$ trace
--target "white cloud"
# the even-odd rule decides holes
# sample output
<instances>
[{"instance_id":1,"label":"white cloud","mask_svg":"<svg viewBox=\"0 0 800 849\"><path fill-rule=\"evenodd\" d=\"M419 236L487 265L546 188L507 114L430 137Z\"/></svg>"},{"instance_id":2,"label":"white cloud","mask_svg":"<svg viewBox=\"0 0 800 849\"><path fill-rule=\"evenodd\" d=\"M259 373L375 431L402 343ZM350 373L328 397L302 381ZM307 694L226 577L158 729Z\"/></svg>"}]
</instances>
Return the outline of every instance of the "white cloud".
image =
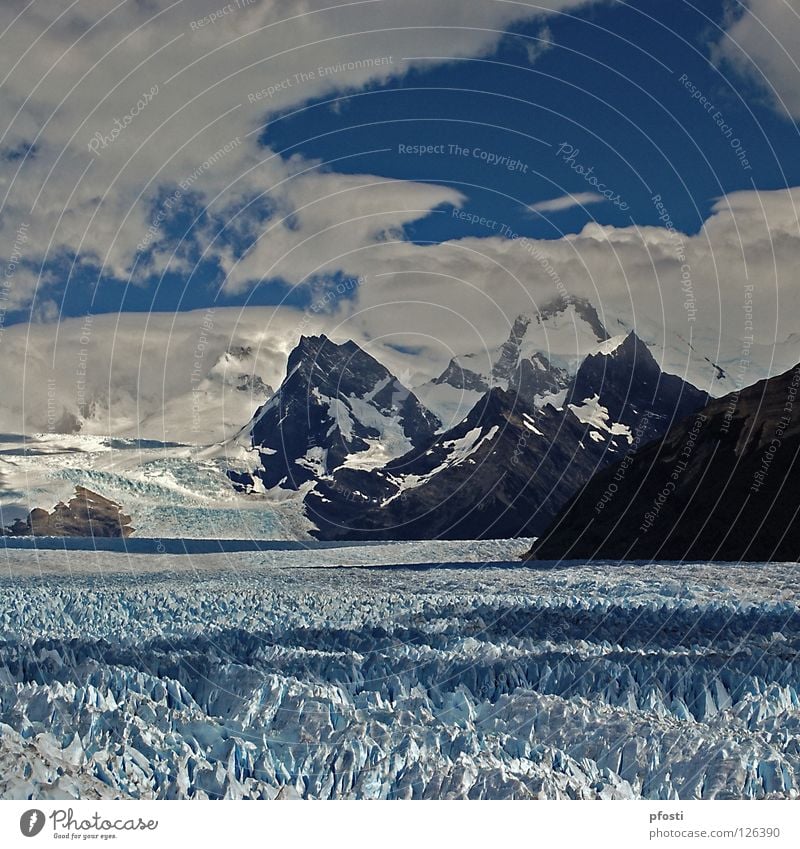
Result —
<instances>
[{"instance_id":1,"label":"white cloud","mask_svg":"<svg viewBox=\"0 0 800 849\"><path fill-rule=\"evenodd\" d=\"M539 32L534 41L527 41L525 45L526 53L529 64L533 65L540 59L542 55L551 50L554 44L552 32L549 26L544 26Z\"/></svg>"},{"instance_id":2,"label":"white cloud","mask_svg":"<svg viewBox=\"0 0 800 849\"><path fill-rule=\"evenodd\" d=\"M18 324L4 330L2 345L6 366L0 373L0 391L5 399L0 409L0 428L4 432L44 432L63 429L74 419L82 422L81 433L109 434L173 441L208 443L230 436L245 424L264 396L254 375L274 388L282 379L287 355L301 334L319 333L322 321L316 315L285 308L250 307L166 313L124 313L62 320L58 325Z\"/></svg>"},{"instance_id":3,"label":"white cloud","mask_svg":"<svg viewBox=\"0 0 800 849\"><path fill-rule=\"evenodd\" d=\"M743 351L745 286L753 285L757 366L773 372L797 353L791 334L800 334L800 295L796 283L799 190L737 193L721 199L703 230L690 238L657 227L617 228L588 224L580 234L549 241L509 240L496 233L426 247L396 239L400 227L441 204L460 204L461 196L448 187L371 177L368 155L358 160L363 174L343 174L296 156L287 158L257 144L258 127L310 99L336 95L406 72L403 57L483 55L519 18L582 5L578 0L552 0L534 7L508 3L413 0L360 4L327 10L320 2L258 2L197 30L191 23L225 4L210 0L174 5L131 1L116 9L96 0L82 3L57 21L60 4L32 4L0 40L0 112L3 116L1 150L19 150L34 142L32 154L0 159L0 238L10 255L20 226L27 227L9 294L12 303L27 304L37 285L46 291L54 281L36 274L42 262L77 250L122 279L129 273L152 219L182 181L198 173L192 184L213 218L196 229L199 246L218 258L234 290L274 274L296 284L318 273L366 278L353 298L340 301L332 317L307 322L291 309L219 311L201 372L210 397L219 398L203 433L242 423L254 402L219 377L228 344L260 347L258 371L273 385L279 381L287 352L303 330L354 338L394 368L435 373L454 355L501 343L518 312L534 312L566 291L592 299L613 334L620 319L666 349L677 335L693 339L700 352L735 369ZM135 433L144 421L145 436L176 438L192 402L192 359L201 313L171 315L128 314L95 318L90 354L94 428ZM40 429L48 423L48 379L57 381L59 414L77 410L76 371L82 351L79 319L50 325L0 329L5 366L0 375L2 426L9 430ZM730 30L769 73L769 79L795 112L793 65L768 57L770 43L743 17ZM796 56L792 4L752 1L750 5ZM241 261L214 237L220 222L260 239ZM244 204L264 193L274 214L263 229L249 213L233 218ZM129 124L115 139L92 155L87 146L98 132L110 136L116 119ZM0 33L25 6L22 0L0 5ZM174 247L156 241L155 270L165 269ZM776 363L770 361L774 343L787 340ZM179 256L172 266L190 271L189 258ZM159 90L140 108L136 103L157 84ZM698 319L690 323L686 306L690 297ZM319 74L318 67L342 65L334 74ZM577 194L570 198L584 204L596 198ZM214 156L235 138L241 142Z\"/></svg>"},{"instance_id":4,"label":"white cloud","mask_svg":"<svg viewBox=\"0 0 800 849\"><path fill-rule=\"evenodd\" d=\"M552 212L560 212L578 206L583 206L603 202L607 199L602 195L592 192L585 192L566 195L532 204L529 208L535 212L545 213Z\"/></svg>"},{"instance_id":5,"label":"white cloud","mask_svg":"<svg viewBox=\"0 0 800 849\"><path fill-rule=\"evenodd\" d=\"M706 357L722 365L745 384L785 368L800 360L800 292L796 284L796 258L800 249L800 189L769 192L738 192L719 200L702 230L693 237L659 227L615 227L589 223L580 233L553 240L470 238L431 246L385 243L350 259L350 274L368 274L353 303L343 303L338 317L343 334L373 340L377 356L398 357L394 346L419 346L431 372L444 367L452 355L491 348L504 340L516 314L533 314L565 293L589 298L613 335L633 326L663 354L670 371L689 368L694 380L713 393L721 393ZM748 298L753 306L752 326L745 311ZM697 353L689 360L687 341L693 341ZM744 341L752 332L754 343L746 349ZM743 363L748 349L753 363ZM384 268L377 276L368 269Z\"/></svg>"},{"instance_id":6,"label":"white cloud","mask_svg":"<svg viewBox=\"0 0 800 849\"><path fill-rule=\"evenodd\" d=\"M490 350L504 341L518 312L532 314L565 294L589 297L613 336L634 327L669 369L716 394L784 370L800 360L800 292L796 284L796 262L800 245L800 189L765 192L737 192L720 199L702 230L692 237L658 227L612 227L589 223L581 233L554 240L514 240L490 235L425 246L390 240L378 242L333 262L361 281L326 299L323 311L259 307L216 309L206 329L204 311L172 314L126 314L93 317L86 335L81 318L62 321L59 325L17 325L2 331L4 369L0 371L0 428L13 432L48 429L48 416L79 413L93 403L84 431L206 442L221 438L245 423L261 399L237 388L240 374L255 373L275 388L282 378L287 355L301 334L324 332L336 340L353 339L397 373L413 373L418 383L439 373L454 355ZM728 369L730 381L718 385L707 357ZM225 357L230 347L252 349L244 364ZM198 423L192 410L199 397L203 413ZM87 372L84 388L78 387L84 362ZM541 336L542 349L548 351L548 337ZM194 355L201 340L204 354Z\"/></svg>"},{"instance_id":7,"label":"white cloud","mask_svg":"<svg viewBox=\"0 0 800 849\"><path fill-rule=\"evenodd\" d=\"M742 13L733 20L713 51L716 60L726 60L735 68L758 84L765 92L779 113L800 119L800 0L746 0Z\"/></svg>"},{"instance_id":8,"label":"white cloud","mask_svg":"<svg viewBox=\"0 0 800 849\"><path fill-rule=\"evenodd\" d=\"M167 266L190 272L188 258L147 231L181 182L189 179L202 204L210 204L211 220L193 231L200 248L220 257L227 270L234 262L215 235L248 201L265 196L280 222L270 229L267 266L237 266L231 286L243 285L245 273L259 279L277 257L292 253L281 269L296 281L321 259L371 243L440 203L458 201L452 190L409 182L376 189L373 178L336 174L336 163L320 167L297 156L287 159L256 142L264 120L316 98L336 95L405 74L412 67L432 63L407 57L482 55L490 51L511 24L555 10L578 7L582 0L549 0L534 6L494 2L465 4L459 0L409 0L344 4L323 0L260 0L210 20L226 4L213 0L173 3L144 0L111 6L102 0L86 0L66 10L59 4L8 0L0 6L0 116L0 198L4 198L0 239L9 242L22 221L30 227L25 261L38 268L41 262L76 252L111 275L125 279L137 261L137 248L144 240L157 249L150 267L137 266L134 282ZM11 296L18 305L31 300L31 280L20 275ZM371 159L365 151L351 151L367 175Z\"/></svg>"}]
</instances>

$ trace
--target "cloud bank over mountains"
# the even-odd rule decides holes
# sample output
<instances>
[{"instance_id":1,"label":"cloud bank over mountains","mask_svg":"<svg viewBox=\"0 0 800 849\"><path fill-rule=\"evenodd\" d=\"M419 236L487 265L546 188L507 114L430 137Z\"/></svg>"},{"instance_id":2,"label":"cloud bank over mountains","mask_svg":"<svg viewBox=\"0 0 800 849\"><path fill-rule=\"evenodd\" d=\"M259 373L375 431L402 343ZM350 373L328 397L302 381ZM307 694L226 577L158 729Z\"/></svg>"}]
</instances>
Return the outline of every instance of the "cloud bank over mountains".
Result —
<instances>
[{"instance_id":1,"label":"cloud bank over mountains","mask_svg":"<svg viewBox=\"0 0 800 849\"><path fill-rule=\"evenodd\" d=\"M199 261L213 262L225 292L247 292L266 279L319 286L312 309L216 310L213 347L206 355L203 374L225 360L229 349L252 346L259 365L231 366L234 381L249 370L276 382L299 334L324 331L336 339L353 338L391 368L420 382L440 373L452 357L501 345L518 314L534 315L556 299L588 297L612 334L635 327L666 368L682 371L674 351L682 339L743 384L784 369L800 356L800 306L796 280L799 189L737 191L719 198L701 230L682 234L658 195L652 199L663 226L613 226L592 221L579 232L548 239L525 238L487 211L481 235L432 244L411 242L403 228L422 217L462 215L469 198L453 185L385 178L371 173L369 150L351 150L358 173L339 173L342 163L319 161L262 144L264 127L320 98L338 98L457 58L489 56L510 28L534 20L555 52L547 22L601 3L555 0L530 6L496 2L268 2L220 4L218 0L175 4L82 2L70 9L13 0L0 8L2 133L0 137L0 235L7 258L3 311L37 302L39 318L56 319L61 308L59 285L155 286L166 269L179 273L192 288ZM94 317L89 352L96 393L122 405L110 418L135 428L169 398L191 397L194 347L202 313ZM797 115L798 3L751 0L710 52L746 75L761 74L759 86ZM80 318L57 333L35 326L4 327L6 412L29 428L48 419L48 379L69 387L82 352ZM571 193L565 188L530 208L554 221L580 203L602 220L604 206L592 192ZM707 376L695 377L700 388L714 392L711 364ZM167 363L181 350L180 367Z\"/></svg>"}]
</instances>

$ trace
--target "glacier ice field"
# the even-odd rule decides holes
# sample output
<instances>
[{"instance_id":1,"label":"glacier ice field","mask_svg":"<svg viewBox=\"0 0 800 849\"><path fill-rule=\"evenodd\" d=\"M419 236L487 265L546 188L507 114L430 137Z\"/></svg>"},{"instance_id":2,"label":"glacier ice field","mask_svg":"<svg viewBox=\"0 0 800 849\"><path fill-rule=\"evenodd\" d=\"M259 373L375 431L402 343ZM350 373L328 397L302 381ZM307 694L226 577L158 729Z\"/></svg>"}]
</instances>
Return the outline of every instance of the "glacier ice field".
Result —
<instances>
[{"instance_id":1,"label":"glacier ice field","mask_svg":"<svg viewBox=\"0 0 800 849\"><path fill-rule=\"evenodd\" d=\"M800 781L798 564L580 564L554 568L517 561L526 541L475 543L412 543L164 556L87 551L5 549L0 577L0 796L4 798L466 798L627 799L796 798Z\"/></svg>"}]
</instances>

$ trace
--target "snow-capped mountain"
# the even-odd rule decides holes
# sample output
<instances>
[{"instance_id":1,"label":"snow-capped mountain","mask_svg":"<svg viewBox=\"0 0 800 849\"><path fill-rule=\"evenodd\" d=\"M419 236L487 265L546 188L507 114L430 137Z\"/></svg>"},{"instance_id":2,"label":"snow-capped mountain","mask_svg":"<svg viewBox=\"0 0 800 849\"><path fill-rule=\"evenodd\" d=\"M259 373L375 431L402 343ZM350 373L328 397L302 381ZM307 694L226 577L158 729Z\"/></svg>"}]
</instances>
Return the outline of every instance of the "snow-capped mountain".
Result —
<instances>
[{"instance_id":1,"label":"snow-capped mountain","mask_svg":"<svg viewBox=\"0 0 800 849\"><path fill-rule=\"evenodd\" d=\"M567 389L565 404L539 403L539 397L496 387L487 392L462 422L439 436L425 453L410 453L365 477L343 471L323 483L307 496L308 514L324 537L440 538L503 537L540 534L560 507L599 470L626 453L634 442L638 445L664 433L672 421L705 405L708 396L678 378L661 373L644 343L633 335L605 342L602 351L586 358Z\"/></svg>"},{"instance_id":2,"label":"snow-capped mountain","mask_svg":"<svg viewBox=\"0 0 800 849\"><path fill-rule=\"evenodd\" d=\"M800 365L780 375L709 403L705 408L674 426L663 439L649 445L597 477L560 513L534 550L537 557L546 559L577 558L707 560L797 560L800 556L800 499L796 483L800 445L800 406L796 401L800 379Z\"/></svg>"},{"instance_id":3,"label":"snow-capped mountain","mask_svg":"<svg viewBox=\"0 0 800 849\"><path fill-rule=\"evenodd\" d=\"M415 390L424 403L437 414L446 427L457 424L490 388L511 389L529 400L538 395L543 399L563 391L583 359L609 337L596 310L587 300L575 297L565 300L557 300L543 307L533 315L520 314L515 319L505 342L497 348L466 354L452 359L442 374Z\"/></svg>"},{"instance_id":4,"label":"snow-capped mountain","mask_svg":"<svg viewBox=\"0 0 800 849\"><path fill-rule=\"evenodd\" d=\"M255 474L265 488L299 489L304 483L326 477L342 466L362 470L385 465L389 461L430 442L439 424L438 419L424 407L416 396L384 367L352 341L337 345L324 335L302 338L289 357L286 377L276 393L258 409L246 431L260 458L260 467Z\"/></svg>"},{"instance_id":5,"label":"snow-capped mountain","mask_svg":"<svg viewBox=\"0 0 800 849\"><path fill-rule=\"evenodd\" d=\"M665 432L671 421L705 405L707 396L677 377L662 374L645 344L632 334L602 343L598 352L586 357L573 378L538 352L520 360L520 344L505 345L493 373L506 387L492 386L460 422L437 434L437 420L408 389L352 341L339 346L323 336L304 339L290 356L287 376L278 392L259 410L246 430L259 457L258 468L230 476L241 489L303 489L307 516L322 538L471 538L540 534L563 504L598 471L637 445ZM515 326L517 343L529 324L521 319Z\"/></svg>"},{"instance_id":6,"label":"snow-capped mountain","mask_svg":"<svg viewBox=\"0 0 800 849\"><path fill-rule=\"evenodd\" d=\"M608 325L613 335L626 334L634 330L640 338L647 340L650 350L663 372L677 375L716 398L741 390L761 380L781 374L800 361L800 335L792 334L765 342L739 336L735 326L718 328L695 323L690 325L665 327L658 316L639 314L634 322L617 317Z\"/></svg>"},{"instance_id":7,"label":"snow-capped mountain","mask_svg":"<svg viewBox=\"0 0 800 849\"><path fill-rule=\"evenodd\" d=\"M626 443L624 434L614 434L600 440L585 439L589 430L568 408L558 410L549 404L538 410L514 393L495 387L479 402L462 422L439 436L425 453L404 456L367 476L339 473L329 482L323 481L307 496L308 516L319 528L322 538L501 538L533 534L548 523L553 511L550 505L561 504L574 492L575 481L586 481L600 465L605 452L622 452Z\"/></svg>"},{"instance_id":8,"label":"snow-capped mountain","mask_svg":"<svg viewBox=\"0 0 800 849\"><path fill-rule=\"evenodd\" d=\"M528 400L533 399L537 406L541 406L556 396L568 387L570 382L569 372L552 364L544 354L539 352L532 354L530 358L521 359L511 373L507 388Z\"/></svg>"}]
</instances>

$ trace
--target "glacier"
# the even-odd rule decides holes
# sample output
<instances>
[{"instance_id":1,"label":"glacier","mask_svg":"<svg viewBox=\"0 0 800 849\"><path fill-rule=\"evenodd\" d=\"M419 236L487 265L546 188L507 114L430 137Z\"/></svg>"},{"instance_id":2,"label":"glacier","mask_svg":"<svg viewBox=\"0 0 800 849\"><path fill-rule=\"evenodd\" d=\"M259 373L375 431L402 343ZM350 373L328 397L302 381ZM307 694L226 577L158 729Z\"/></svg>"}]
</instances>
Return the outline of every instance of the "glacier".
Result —
<instances>
[{"instance_id":1,"label":"glacier","mask_svg":"<svg viewBox=\"0 0 800 849\"><path fill-rule=\"evenodd\" d=\"M115 552L5 549L0 584L0 797L17 799L110 798L463 798L630 799L797 798L800 781L800 710L798 676L800 564L521 564L517 559L529 540L280 547L268 551L159 556Z\"/></svg>"},{"instance_id":2,"label":"glacier","mask_svg":"<svg viewBox=\"0 0 800 849\"><path fill-rule=\"evenodd\" d=\"M309 532L314 526L303 514L302 501L291 493L244 497L235 492L226 473L232 462L239 461L245 452L235 441L208 447L76 434L43 433L26 436L0 433L0 525L8 525L38 506L50 510L59 500L69 500L78 484L120 503L132 517L138 535L154 538L285 539L310 539Z\"/></svg>"}]
</instances>

